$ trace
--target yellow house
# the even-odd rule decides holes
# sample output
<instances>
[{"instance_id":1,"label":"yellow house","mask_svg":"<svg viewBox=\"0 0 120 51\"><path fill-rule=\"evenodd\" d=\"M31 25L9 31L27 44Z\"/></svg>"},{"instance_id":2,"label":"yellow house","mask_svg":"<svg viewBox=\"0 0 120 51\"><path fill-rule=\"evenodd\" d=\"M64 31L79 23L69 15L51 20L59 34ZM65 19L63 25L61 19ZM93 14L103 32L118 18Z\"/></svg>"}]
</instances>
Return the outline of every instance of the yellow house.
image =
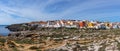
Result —
<instances>
[{"instance_id":1,"label":"yellow house","mask_svg":"<svg viewBox=\"0 0 120 51\"><path fill-rule=\"evenodd\" d=\"M90 22L88 24L88 28L94 28L94 23Z\"/></svg>"}]
</instances>

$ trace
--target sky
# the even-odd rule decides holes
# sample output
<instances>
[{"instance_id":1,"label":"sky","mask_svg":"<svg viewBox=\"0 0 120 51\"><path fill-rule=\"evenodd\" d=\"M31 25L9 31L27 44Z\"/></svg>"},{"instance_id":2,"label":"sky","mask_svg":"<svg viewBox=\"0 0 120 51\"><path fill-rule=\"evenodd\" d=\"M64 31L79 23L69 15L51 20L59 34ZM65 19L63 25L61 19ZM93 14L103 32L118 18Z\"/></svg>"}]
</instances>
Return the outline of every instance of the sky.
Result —
<instances>
[{"instance_id":1,"label":"sky","mask_svg":"<svg viewBox=\"0 0 120 51\"><path fill-rule=\"evenodd\" d=\"M116 22L120 22L120 0L0 0L0 25L7 25L21 23L34 21L51 20L59 20L63 19L68 20L68 19L79 20L92 20L105 21Z\"/></svg>"}]
</instances>

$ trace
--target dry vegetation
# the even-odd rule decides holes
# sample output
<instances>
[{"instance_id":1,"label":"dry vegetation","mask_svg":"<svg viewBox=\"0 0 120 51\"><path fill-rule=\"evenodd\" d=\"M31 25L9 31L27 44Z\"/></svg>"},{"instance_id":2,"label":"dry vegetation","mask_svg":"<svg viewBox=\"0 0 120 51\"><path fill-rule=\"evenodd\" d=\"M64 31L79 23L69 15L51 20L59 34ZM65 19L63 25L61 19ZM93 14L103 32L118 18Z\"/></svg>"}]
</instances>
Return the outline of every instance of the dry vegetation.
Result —
<instances>
[{"instance_id":1,"label":"dry vegetation","mask_svg":"<svg viewBox=\"0 0 120 51\"><path fill-rule=\"evenodd\" d=\"M107 39L108 41L109 39L111 43L114 42L110 40L113 40L116 42L118 42L118 45L117 46L120 51L120 43L114 38L119 37L120 37L120 29L103 30L88 30L72 29L67 29L63 28L65 29L52 29L48 30L46 29L42 29L35 31L34 30L28 33L31 33L32 35L28 37L22 37L24 38L16 37L9 36L7 37L0 37L0 51L45 51L43 50L49 51L53 49L55 49L59 48L58 49L63 46L67 46L72 47L73 45L71 44L75 43L73 44L77 44L76 48L77 47L78 47L85 50L86 49L87 51L87 46L88 48L89 44L93 43L97 43L104 40L106 43ZM105 48L109 45L105 43L100 44L103 46L98 50L101 51L105 50ZM79 45L87 45L85 46L81 46L79 47ZM72 48L75 50L77 49ZM58 50L54 50L56 51Z\"/></svg>"}]
</instances>

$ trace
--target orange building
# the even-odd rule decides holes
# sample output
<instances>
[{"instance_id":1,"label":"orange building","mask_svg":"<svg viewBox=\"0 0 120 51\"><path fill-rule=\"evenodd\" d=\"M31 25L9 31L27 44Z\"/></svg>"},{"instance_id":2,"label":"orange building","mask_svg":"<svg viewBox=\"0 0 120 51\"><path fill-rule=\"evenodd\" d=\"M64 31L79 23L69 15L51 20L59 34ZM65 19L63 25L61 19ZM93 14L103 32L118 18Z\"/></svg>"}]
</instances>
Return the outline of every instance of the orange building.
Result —
<instances>
[{"instance_id":1,"label":"orange building","mask_svg":"<svg viewBox=\"0 0 120 51\"><path fill-rule=\"evenodd\" d=\"M83 21L82 20L79 24L80 28L84 28L85 26L85 22Z\"/></svg>"}]
</instances>

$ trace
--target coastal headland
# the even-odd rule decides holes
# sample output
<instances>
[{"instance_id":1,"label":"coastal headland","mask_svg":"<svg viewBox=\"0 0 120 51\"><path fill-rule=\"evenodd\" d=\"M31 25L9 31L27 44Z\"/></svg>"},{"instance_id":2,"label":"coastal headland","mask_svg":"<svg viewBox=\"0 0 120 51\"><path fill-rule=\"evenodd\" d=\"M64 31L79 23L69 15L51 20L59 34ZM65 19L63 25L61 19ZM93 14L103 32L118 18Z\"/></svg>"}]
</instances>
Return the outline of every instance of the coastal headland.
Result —
<instances>
[{"instance_id":1,"label":"coastal headland","mask_svg":"<svg viewBox=\"0 0 120 51\"><path fill-rule=\"evenodd\" d=\"M120 30L119 28L120 26L118 22L113 23L107 22L91 21L85 21L67 20L55 20L53 21L46 21L32 22L28 23L14 24L10 25L5 28L7 28L11 31L8 36L0 36L0 51L84 51L108 51L110 50L115 51L119 51L120 49Z\"/></svg>"}]
</instances>

